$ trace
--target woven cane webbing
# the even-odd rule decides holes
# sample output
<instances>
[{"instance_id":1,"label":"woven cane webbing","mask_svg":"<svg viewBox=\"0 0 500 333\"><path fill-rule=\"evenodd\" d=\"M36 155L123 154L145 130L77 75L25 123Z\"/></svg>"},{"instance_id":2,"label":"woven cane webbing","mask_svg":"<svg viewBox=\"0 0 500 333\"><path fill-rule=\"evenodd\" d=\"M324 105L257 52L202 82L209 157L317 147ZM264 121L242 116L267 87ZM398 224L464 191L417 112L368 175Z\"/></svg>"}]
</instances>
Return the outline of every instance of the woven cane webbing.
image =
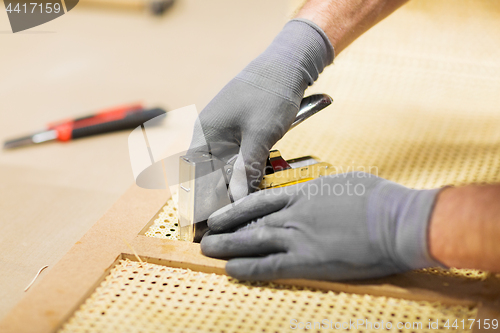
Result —
<instances>
[{"instance_id":1,"label":"woven cane webbing","mask_svg":"<svg viewBox=\"0 0 500 333\"><path fill-rule=\"evenodd\" d=\"M334 98L333 105L315 115L288 133L276 146L286 159L312 154L334 165L340 173L357 170L370 172L413 188L433 188L451 184L456 185L474 182L485 183L500 182L500 36L500 2L493 0L488 1L466 0L457 1L433 0L413 0L357 40L336 59L334 65L328 67L307 93L328 93Z\"/></svg>"},{"instance_id":2,"label":"woven cane webbing","mask_svg":"<svg viewBox=\"0 0 500 333\"><path fill-rule=\"evenodd\" d=\"M153 222L144 235L149 237L160 238L166 239L179 240L179 222L177 206L176 206L174 198L170 198L164 206L158 216Z\"/></svg>"},{"instance_id":3,"label":"woven cane webbing","mask_svg":"<svg viewBox=\"0 0 500 333\"><path fill-rule=\"evenodd\" d=\"M476 316L477 309L460 306L448 306L433 302L411 301L392 298L329 292L309 289L284 286L270 283L241 283L227 276L203 273L151 264L122 260L110 273L96 290L64 325L58 333L110 332L294 332L293 328L301 322L304 327L309 322L317 327L312 332L332 331L344 323L361 321L354 331L359 332L451 332L445 326L447 321L450 327L456 319L461 325ZM435 329L428 329L429 321L439 323ZM470 331L467 324L461 332ZM384 329L375 329L380 324L384 325ZM393 326L387 330L388 321Z\"/></svg>"}]
</instances>

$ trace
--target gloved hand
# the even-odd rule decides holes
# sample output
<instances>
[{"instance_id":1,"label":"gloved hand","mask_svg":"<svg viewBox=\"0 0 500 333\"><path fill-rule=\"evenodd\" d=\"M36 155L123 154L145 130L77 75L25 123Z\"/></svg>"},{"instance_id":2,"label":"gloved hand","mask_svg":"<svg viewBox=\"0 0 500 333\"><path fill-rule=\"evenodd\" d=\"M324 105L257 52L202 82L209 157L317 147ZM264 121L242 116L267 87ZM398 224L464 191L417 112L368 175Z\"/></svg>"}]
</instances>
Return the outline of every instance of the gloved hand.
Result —
<instances>
[{"instance_id":1,"label":"gloved hand","mask_svg":"<svg viewBox=\"0 0 500 333\"><path fill-rule=\"evenodd\" d=\"M200 152L205 150L217 156L223 156L229 154L238 154L234 167L230 185L233 198L238 199L257 189L262 178L266 160L273 145L286 133L296 116L305 89L315 81L324 68L333 61L334 53L333 48L324 32L311 21L296 19L287 23L269 47L223 88L200 114L198 123L195 128L190 150Z\"/></svg>"},{"instance_id":2,"label":"gloved hand","mask_svg":"<svg viewBox=\"0 0 500 333\"><path fill-rule=\"evenodd\" d=\"M226 265L226 272L235 278L245 280L265 280L283 278L303 278L321 280L336 280L374 278L420 268L442 266L430 256L428 248L428 224L438 190L414 190L367 173L355 172L323 177L296 185L257 192L221 209L210 216L208 223L211 232L204 237L201 243L202 252L208 256L219 258L248 257L229 260ZM213 234L230 230L242 225L246 225L232 233Z\"/></svg>"}]
</instances>

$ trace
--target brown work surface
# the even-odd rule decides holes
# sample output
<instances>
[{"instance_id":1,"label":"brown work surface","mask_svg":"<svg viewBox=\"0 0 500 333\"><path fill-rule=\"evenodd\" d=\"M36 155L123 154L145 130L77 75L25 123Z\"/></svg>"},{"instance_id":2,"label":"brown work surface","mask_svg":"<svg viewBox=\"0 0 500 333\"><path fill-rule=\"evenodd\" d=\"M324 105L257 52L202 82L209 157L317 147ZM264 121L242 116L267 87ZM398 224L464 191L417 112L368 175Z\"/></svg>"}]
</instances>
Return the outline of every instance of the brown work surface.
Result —
<instances>
[{"instance_id":1,"label":"brown work surface","mask_svg":"<svg viewBox=\"0 0 500 333\"><path fill-rule=\"evenodd\" d=\"M38 27L15 34L11 34L6 11L0 10L1 61L0 67L0 140L39 130L48 122L86 114L107 107L141 100L150 106L162 106L170 110L193 104L200 109L240 70L266 47L287 20L288 1L223 1L183 0L176 3L163 17L153 17L141 12L116 12L77 6L68 14ZM38 278L43 279L55 264L133 182L127 147L127 132L82 139L66 144L50 144L11 151L0 151L0 319L25 295L24 289L43 265L50 265Z\"/></svg>"}]
</instances>

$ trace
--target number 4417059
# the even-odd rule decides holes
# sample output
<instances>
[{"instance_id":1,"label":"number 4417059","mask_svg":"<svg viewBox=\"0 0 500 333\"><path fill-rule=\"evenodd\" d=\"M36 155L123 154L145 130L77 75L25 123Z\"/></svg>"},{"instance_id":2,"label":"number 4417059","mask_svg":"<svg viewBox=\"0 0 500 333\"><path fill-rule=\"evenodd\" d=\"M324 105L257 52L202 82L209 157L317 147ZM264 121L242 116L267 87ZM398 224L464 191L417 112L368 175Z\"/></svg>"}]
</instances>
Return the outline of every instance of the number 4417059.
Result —
<instances>
[{"instance_id":1,"label":"number 4417059","mask_svg":"<svg viewBox=\"0 0 500 333\"><path fill-rule=\"evenodd\" d=\"M61 7L59 3L31 3L28 5L25 3L21 5L18 2L14 8L12 8L12 3L10 3L5 10L9 13L23 13L27 14L32 13L58 13L61 11Z\"/></svg>"},{"instance_id":2,"label":"number 4417059","mask_svg":"<svg viewBox=\"0 0 500 333\"><path fill-rule=\"evenodd\" d=\"M479 327L477 328L490 329L498 329L498 320L496 319L491 319L493 320L487 319L468 319L468 321L464 320L464 319L460 321L457 319L453 320L455 321L448 320L445 322L443 326L448 329L464 329L468 327L470 330L475 325Z\"/></svg>"}]
</instances>

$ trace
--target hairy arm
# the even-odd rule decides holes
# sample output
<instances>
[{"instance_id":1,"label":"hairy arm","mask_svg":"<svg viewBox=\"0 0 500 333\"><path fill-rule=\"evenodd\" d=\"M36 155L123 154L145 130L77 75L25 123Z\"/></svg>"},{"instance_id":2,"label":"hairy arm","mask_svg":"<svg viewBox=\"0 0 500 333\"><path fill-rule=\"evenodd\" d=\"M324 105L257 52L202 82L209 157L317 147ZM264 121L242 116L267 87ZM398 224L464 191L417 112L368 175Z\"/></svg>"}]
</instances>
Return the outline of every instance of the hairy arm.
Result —
<instances>
[{"instance_id":1,"label":"hairy arm","mask_svg":"<svg viewBox=\"0 0 500 333\"><path fill-rule=\"evenodd\" d=\"M309 0L301 9L297 14L297 18L303 18L312 21L325 31L337 54L338 54L361 35L382 20L409 0Z\"/></svg>"},{"instance_id":2,"label":"hairy arm","mask_svg":"<svg viewBox=\"0 0 500 333\"><path fill-rule=\"evenodd\" d=\"M430 251L434 258L450 267L480 269L500 273L500 184L486 186L472 185L461 187L444 189L439 195L430 221L429 238Z\"/></svg>"}]
</instances>

